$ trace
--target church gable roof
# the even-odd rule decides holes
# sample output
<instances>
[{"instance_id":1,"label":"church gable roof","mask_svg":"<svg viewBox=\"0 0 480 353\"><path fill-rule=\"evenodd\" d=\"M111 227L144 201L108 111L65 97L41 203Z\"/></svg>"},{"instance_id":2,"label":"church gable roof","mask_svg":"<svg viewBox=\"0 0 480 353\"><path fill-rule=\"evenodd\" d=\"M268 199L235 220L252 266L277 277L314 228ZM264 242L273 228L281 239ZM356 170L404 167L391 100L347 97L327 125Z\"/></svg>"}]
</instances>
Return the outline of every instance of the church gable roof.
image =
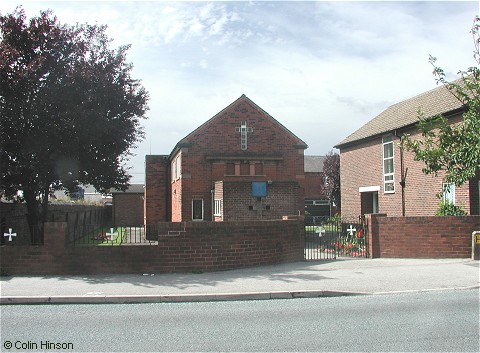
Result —
<instances>
[{"instance_id":1,"label":"church gable roof","mask_svg":"<svg viewBox=\"0 0 480 353\"><path fill-rule=\"evenodd\" d=\"M326 160L327 156L315 156L307 155L305 156L304 157L304 171L307 173L318 173L323 172L323 168L325 160Z\"/></svg>"},{"instance_id":2,"label":"church gable roof","mask_svg":"<svg viewBox=\"0 0 480 353\"><path fill-rule=\"evenodd\" d=\"M307 144L299 138L277 120L270 115L256 104L244 94L237 99L225 108L190 133L177 144L172 154L179 148L190 145L196 139L210 129L211 129L216 125L224 125L226 120L231 116L244 113L251 108L259 113L267 119L268 119L279 129L283 131L297 148L302 149L308 148ZM256 122L260 124L260 121Z\"/></svg>"},{"instance_id":3,"label":"church gable roof","mask_svg":"<svg viewBox=\"0 0 480 353\"><path fill-rule=\"evenodd\" d=\"M427 117L431 117L456 111L462 109L464 105L443 85L441 86L400 102L392 105L336 145L337 149L360 141L375 136L419 123L418 112L419 107Z\"/></svg>"}]
</instances>

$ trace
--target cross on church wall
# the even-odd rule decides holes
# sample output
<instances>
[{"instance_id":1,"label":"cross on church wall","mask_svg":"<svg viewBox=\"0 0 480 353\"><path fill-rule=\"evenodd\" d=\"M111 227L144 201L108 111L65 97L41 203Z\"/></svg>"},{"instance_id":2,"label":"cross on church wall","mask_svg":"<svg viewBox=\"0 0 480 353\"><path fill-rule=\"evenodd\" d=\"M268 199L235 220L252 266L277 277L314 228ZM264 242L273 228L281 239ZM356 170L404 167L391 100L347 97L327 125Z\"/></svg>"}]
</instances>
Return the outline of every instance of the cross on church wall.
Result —
<instances>
[{"instance_id":1,"label":"cross on church wall","mask_svg":"<svg viewBox=\"0 0 480 353\"><path fill-rule=\"evenodd\" d=\"M241 141L240 139L241 145L241 150L247 150L248 146L247 141L248 137L248 133L253 133L253 128L249 127L247 127L247 125L246 121L242 121L241 125L240 127L236 127L235 130L236 132L240 132L241 136Z\"/></svg>"}]
</instances>

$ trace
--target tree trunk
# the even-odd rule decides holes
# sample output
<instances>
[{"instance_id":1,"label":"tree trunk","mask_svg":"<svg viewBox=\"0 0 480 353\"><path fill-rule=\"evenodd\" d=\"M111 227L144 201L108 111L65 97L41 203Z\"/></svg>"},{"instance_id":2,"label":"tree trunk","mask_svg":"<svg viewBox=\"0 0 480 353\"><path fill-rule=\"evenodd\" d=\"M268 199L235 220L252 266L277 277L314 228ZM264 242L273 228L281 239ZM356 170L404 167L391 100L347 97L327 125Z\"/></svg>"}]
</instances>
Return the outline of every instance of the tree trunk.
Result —
<instances>
[{"instance_id":1,"label":"tree trunk","mask_svg":"<svg viewBox=\"0 0 480 353\"><path fill-rule=\"evenodd\" d=\"M41 219L39 205L36 195L35 191L27 189L24 192L24 197L26 202L27 210L27 221L29 226L30 234L30 239L32 244L43 244L43 222Z\"/></svg>"}]
</instances>

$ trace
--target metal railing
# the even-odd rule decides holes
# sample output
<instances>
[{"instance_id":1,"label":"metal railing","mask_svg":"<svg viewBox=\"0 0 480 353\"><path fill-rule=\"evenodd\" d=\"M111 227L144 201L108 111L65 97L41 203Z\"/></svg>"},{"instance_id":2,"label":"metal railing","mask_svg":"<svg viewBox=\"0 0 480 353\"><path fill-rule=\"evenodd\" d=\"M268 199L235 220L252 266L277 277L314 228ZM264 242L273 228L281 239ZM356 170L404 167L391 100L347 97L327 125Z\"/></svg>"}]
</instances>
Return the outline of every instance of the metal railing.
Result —
<instances>
[{"instance_id":1,"label":"metal railing","mask_svg":"<svg viewBox=\"0 0 480 353\"><path fill-rule=\"evenodd\" d=\"M158 243L156 239L156 225L124 226L116 226L80 225L70 230L68 235L69 243L74 246L111 246L134 245L145 245L143 244L155 245Z\"/></svg>"},{"instance_id":2,"label":"metal railing","mask_svg":"<svg viewBox=\"0 0 480 353\"><path fill-rule=\"evenodd\" d=\"M1 234L0 245L9 246L22 245L20 246L35 245L43 245L43 225L30 225L10 226L7 224L1 226Z\"/></svg>"},{"instance_id":3,"label":"metal railing","mask_svg":"<svg viewBox=\"0 0 480 353\"><path fill-rule=\"evenodd\" d=\"M305 219L305 247L304 254L306 260L335 259L338 257L367 257L366 230L365 223L360 216L358 219L342 219L338 217L330 217L308 216Z\"/></svg>"}]
</instances>

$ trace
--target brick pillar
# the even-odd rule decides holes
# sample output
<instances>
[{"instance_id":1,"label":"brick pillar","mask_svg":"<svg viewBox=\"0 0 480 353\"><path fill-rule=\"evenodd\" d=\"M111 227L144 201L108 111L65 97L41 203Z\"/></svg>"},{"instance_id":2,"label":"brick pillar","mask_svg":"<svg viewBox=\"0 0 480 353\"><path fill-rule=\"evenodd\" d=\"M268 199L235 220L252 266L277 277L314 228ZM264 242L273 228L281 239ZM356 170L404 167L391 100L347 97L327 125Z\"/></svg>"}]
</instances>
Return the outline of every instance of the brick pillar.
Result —
<instances>
[{"instance_id":1,"label":"brick pillar","mask_svg":"<svg viewBox=\"0 0 480 353\"><path fill-rule=\"evenodd\" d=\"M45 222L44 225L44 247L50 251L54 256L56 255L60 256L64 254L67 240L67 235L68 223L64 222Z\"/></svg>"},{"instance_id":2,"label":"brick pillar","mask_svg":"<svg viewBox=\"0 0 480 353\"><path fill-rule=\"evenodd\" d=\"M144 201L144 212L145 224L155 224L161 221L169 221L169 214L168 199L170 194L168 188L170 183L169 166L168 156L156 155L147 155L145 164L146 170L146 175Z\"/></svg>"},{"instance_id":3,"label":"brick pillar","mask_svg":"<svg viewBox=\"0 0 480 353\"><path fill-rule=\"evenodd\" d=\"M379 228L377 218L380 217L386 217L386 214L365 214L365 221L367 225L368 230L366 236L369 258L376 258L380 257L379 231Z\"/></svg>"}]
</instances>

